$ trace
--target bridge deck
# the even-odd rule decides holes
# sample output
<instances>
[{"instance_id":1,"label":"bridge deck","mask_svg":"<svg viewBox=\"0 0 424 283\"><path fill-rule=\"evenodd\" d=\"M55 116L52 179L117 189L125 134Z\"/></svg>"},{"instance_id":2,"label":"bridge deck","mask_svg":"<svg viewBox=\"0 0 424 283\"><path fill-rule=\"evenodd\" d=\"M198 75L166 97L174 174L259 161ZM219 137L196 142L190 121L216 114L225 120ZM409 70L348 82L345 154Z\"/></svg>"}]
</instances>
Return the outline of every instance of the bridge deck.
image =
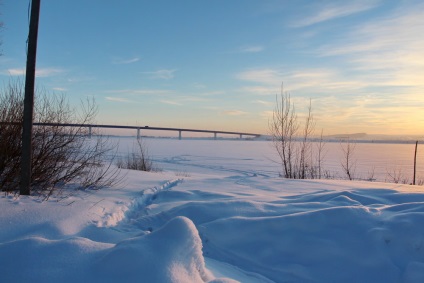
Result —
<instances>
[{"instance_id":1,"label":"bridge deck","mask_svg":"<svg viewBox=\"0 0 424 283\"><path fill-rule=\"evenodd\" d=\"M215 135L215 139L217 134L239 135L240 137L245 136L259 137L261 134L252 133L238 132L229 131L209 130L195 129L179 128L161 127L139 126L124 126L116 125L94 124L73 124L67 123L63 124L53 123L34 123L35 126L59 126L57 125L68 127L74 127L97 128L104 128L127 129L133 129L137 130L137 136L139 137L140 130L146 130L169 131L175 131L179 132L179 137L181 140L181 132L186 132L211 133Z\"/></svg>"}]
</instances>

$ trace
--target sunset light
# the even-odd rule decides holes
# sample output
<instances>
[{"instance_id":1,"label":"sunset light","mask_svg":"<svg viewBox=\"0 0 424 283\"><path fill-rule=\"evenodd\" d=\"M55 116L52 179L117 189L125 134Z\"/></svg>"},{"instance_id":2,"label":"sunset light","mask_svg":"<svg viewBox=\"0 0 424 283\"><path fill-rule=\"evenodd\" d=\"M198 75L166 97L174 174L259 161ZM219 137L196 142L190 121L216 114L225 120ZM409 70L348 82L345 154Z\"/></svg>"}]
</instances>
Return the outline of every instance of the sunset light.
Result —
<instances>
[{"instance_id":1,"label":"sunset light","mask_svg":"<svg viewBox=\"0 0 424 283\"><path fill-rule=\"evenodd\" d=\"M312 100L318 128L329 134L344 132L365 132L369 134L423 135L424 117L421 113L424 106L424 37L424 3L420 1L257 1L252 0L220 1L129 1L124 4L111 1L46 1L42 2L37 65L37 84L51 91L65 93L73 104L87 97L94 97L99 107L98 122L131 125L149 125L171 127L187 127L268 133L268 114L273 110L276 94L280 93L280 86L284 81L284 90L291 93L300 113L305 106L302 102ZM3 82L24 75L27 20L27 2L6 0L1 7L4 26L1 39L3 54L0 58L0 75Z\"/></svg>"}]
</instances>

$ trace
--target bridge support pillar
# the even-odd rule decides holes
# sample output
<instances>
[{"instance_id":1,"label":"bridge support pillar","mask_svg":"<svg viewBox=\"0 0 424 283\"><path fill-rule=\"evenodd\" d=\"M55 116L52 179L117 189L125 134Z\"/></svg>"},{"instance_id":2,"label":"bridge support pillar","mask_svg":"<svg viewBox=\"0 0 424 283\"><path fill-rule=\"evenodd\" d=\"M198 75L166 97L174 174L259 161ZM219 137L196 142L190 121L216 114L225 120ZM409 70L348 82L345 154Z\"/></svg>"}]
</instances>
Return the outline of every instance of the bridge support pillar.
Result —
<instances>
[{"instance_id":1,"label":"bridge support pillar","mask_svg":"<svg viewBox=\"0 0 424 283\"><path fill-rule=\"evenodd\" d=\"M240 139L242 139L242 134L240 134Z\"/></svg>"},{"instance_id":2,"label":"bridge support pillar","mask_svg":"<svg viewBox=\"0 0 424 283\"><path fill-rule=\"evenodd\" d=\"M137 139L140 139L140 128L137 128Z\"/></svg>"},{"instance_id":3,"label":"bridge support pillar","mask_svg":"<svg viewBox=\"0 0 424 283\"><path fill-rule=\"evenodd\" d=\"M93 127L89 126L89 131L88 135L91 140L92 134L92 128Z\"/></svg>"},{"instance_id":4,"label":"bridge support pillar","mask_svg":"<svg viewBox=\"0 0 424 283\"><path fill-rule=\"evenodd\" d=\"M214 132L214 137L215 141L217 138L217 134L218 133Z\"/></svg>"},{"instance_id":5,"label":"bridge support pillar","mask_svg":"<svg viewBox=\"0 0 424 283\"><path fill-rule=\"evenodd\" d=\"M182 131L180 129L179 134L179 140L181 140L182 136Z\"/></svg>"}]
</instances>

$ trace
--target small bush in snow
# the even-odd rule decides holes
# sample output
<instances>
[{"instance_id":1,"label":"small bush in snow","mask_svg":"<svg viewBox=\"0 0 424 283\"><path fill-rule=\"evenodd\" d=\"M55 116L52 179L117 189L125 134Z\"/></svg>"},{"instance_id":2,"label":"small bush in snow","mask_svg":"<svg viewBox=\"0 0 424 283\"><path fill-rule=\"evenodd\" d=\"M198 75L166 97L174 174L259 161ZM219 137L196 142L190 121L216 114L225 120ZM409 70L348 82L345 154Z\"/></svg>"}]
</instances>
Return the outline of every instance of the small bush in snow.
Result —
<instances>
[{"instance_id":1,"label":"small bush in snow","mask_svg":"<svg viewBox=\"0 0 424 283\"><path fill-rule=\"evenodd\" d=\"M84 125L90 124L93 120L97 111L94 101L89 100L82 104L79 112L71 108L64 96L42 90L35 93L34 123L50 123L50 126L33 126L32 161L31 192L42 193L48 197L57 189L70 182L77 182L82 188L97 188L110 185L116 180L117 170L111 171L110 165L104 165L106 154L110 152L111 148L106 141L100 137L90 142L87 133L88 129ZM11 83L0 91L0 191L19 193L21 151L21 143L23 112L23 88L21 83ZM81 124L79 127L64 127L65 123Z\"/></svg>"},{"instance_id":2,"label":"small bush in snow","mask_svg":"<svg viewBox=\"0 0 424 283\"><path fill-rule=\"evenodd\" d=\"M357 143L353 142L348 138L344 141L340 140L340 146L343 153L343 159L341 162L341 166L346 176L349 180L354 180L355 178L356 164L356 159L354 159L356 144Z\"/></svg>"},{"instance_id":3,"label":"small bush in snow","mask_svg":"<svg viewBox=\"0 0 424 283\"><path fill-rule=\"evenodd\" d=\"M149 156L147 147L141 138L137 138L137 144L133 148L133 152L128 154L126 157L117 159L116 164L117 167L123 169L127 169L143 171L157 171L157 169L153 167L153 162Z\"/></svg>"}]
</instances>

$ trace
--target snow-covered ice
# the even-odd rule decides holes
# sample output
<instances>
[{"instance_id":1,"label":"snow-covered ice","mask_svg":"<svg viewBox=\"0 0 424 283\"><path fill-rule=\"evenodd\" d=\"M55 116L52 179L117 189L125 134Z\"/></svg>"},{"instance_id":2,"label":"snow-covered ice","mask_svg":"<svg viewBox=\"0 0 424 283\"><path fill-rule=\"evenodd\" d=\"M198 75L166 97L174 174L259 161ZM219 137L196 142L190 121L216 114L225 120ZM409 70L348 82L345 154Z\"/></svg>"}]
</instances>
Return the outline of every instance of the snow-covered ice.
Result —
<instances>
[{"instance_id":1,"label":"snow-covered ice","mask_svg":"<svg viewBox=\"0 0 424 283\"><path fill-rule=\"evenodd\" d=\"M231 141L155 140L151 139L151 153L162 172L151 173L125 170L125 183L117 187L95 191L66 191L45 201L37 197L2 195L0 199L0 264L1 282L404 282L424 282L424 187L372 182L329 180L285 180L277 176L278 165L269 160L270 149L248 141ZM132 143L129 138L120 143Z\"/></svg>"}]
</instances>

